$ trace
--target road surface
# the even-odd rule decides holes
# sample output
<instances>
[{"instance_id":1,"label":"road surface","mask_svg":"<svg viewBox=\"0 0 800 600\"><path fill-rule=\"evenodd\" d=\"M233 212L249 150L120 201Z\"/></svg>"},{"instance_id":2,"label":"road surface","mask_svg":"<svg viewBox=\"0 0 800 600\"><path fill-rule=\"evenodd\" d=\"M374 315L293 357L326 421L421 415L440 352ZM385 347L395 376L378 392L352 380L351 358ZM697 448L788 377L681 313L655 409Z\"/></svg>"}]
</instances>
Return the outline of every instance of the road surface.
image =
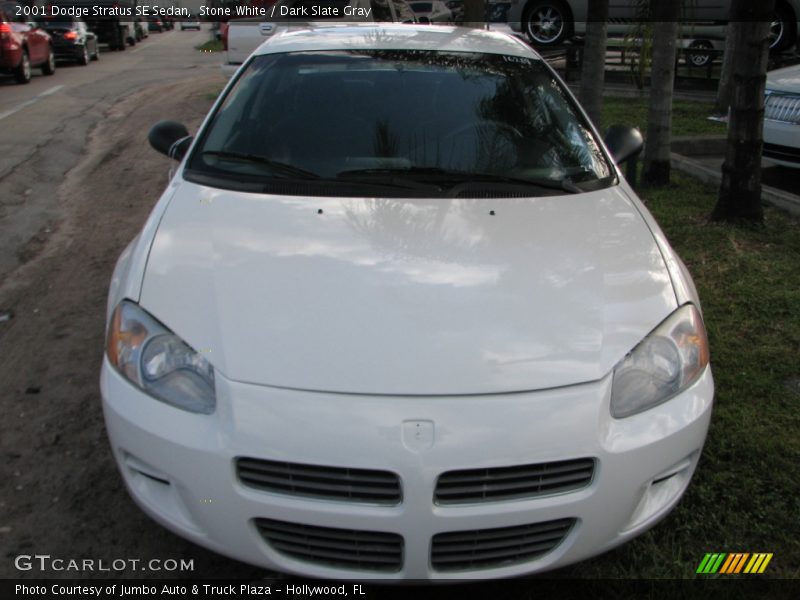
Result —
<instances>
[{"instance_id":1,"label":"road surface","mask_svg":"<svg viewBox=\"0 0 800 600\"><path fill-rule=\"evenodd\" d=\"M105 295L116 258L138 231L165 184L171 161L149 148L146 138L149 127L160 119L179 118L194 130L225 83L218 68L222 57L193 49L210 35L206 29L200 33L175 31L153 36L125 52L103 53L99 62L85 67L59 66L54 77L36 76L30 85L17 85L11 80L0 81L0 353L0 433L3 488L0 494L0 578L188 577L230 577L258 579L264 572L203 550L167 532L144 515L128 497L111 457L102 417L98 384L104 337ZM94 561L91 571L26 568L24 561L15 566L17 556L45 555L66 560ZM165 559L194 560L192 572L164 571ZM121 570L99 571L119 559L138 559Z\"/></svg>"},{"instance_id":2,"label":"road surface","mask_svg":"<svg viewBox=\"0 0 800 600\"><path fill-rule=\"evenodd\" d=\"M45 76L36 68L31 84L19 85L9 76L0 77L0 280L29 257L30 251L24 246L31 238L48 229L60 218L62 212L56 192L65 175L76 165L81 156L88 133L123 99L150 86L215 72L221 59L219 54L198 52L194 47L209 39L209 30L155 34L123 52L110 52L102 46L100 60L85 67L59 61L54 76Z\"/></svg>"}]
</instances>

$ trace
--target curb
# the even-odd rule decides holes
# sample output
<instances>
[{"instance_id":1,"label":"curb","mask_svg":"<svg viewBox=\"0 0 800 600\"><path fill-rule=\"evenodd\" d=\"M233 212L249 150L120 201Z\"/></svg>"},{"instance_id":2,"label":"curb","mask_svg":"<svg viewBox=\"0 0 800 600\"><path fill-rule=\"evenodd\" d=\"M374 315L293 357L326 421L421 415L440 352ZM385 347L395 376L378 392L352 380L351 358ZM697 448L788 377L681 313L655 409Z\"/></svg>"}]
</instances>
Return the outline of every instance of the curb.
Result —
<instances>
[{"instance_id":1,"label":"curb","mask_svg":"<svg viewBox=\"0 0 800 600\"><path fill-rule=\"evenodd\" d=\"M672 152L671 157L671 166L676 169L698 179L704 183L720 186L722 177L720 170L712 169L686 156ZM800 196L771 187L762 185L762 201L788 212L796 216L800 216Z\"/></svg>"}]
</instances>

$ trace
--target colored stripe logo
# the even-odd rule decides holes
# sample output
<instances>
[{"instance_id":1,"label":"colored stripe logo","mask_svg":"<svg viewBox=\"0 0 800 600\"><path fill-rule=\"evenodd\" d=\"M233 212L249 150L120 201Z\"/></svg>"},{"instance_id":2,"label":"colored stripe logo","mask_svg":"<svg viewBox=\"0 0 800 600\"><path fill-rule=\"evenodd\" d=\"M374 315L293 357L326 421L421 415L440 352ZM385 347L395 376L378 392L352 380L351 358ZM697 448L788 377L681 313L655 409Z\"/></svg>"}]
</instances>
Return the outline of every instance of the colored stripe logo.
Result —
<instances>
[{"instance_id":1,"label":"colored stripe logo","mask_svg":"<svg viewBox=\"0 0 800 600\"><path fill-rule=\"evenodd\" d=\"M696 574L762 574L773 557L773 553L707 553L696 570Z\"/></svg>"}]
</instances>

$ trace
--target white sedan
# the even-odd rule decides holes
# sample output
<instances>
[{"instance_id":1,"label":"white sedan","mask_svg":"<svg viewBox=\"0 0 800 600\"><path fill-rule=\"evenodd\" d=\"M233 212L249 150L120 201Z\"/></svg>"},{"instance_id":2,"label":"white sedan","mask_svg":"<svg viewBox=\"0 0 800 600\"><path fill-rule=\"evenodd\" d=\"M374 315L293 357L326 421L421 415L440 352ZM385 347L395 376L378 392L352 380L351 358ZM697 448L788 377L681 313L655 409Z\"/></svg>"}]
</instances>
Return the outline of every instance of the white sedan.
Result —
<instances>
[{"instance_id":1,"label":"white sedan","mask_svg":"<svg viewBox=\"0 0 800 600\"><path fill-rule=\"evenodd\" d=\"M768 73L766 86L763 157L771 162L787 167L800 168L800 64L773 71Z\"/></svg>"},{"instance_id":2,"label":"white sedan","mask_svg":"<svg viewBox=\"0 0 800 600\"><path fill-rule=\"evenodd\" d=\"M192 29L201 30L201 24L199 20L195 18L189 19L181 22L180 26L181 32L188 29Z\"/></svg>"},{"instance_id":3,"label":"white sedan","mask_svg":"<svg viewBox=\"0 0 800 600\"><path fill-rule=\"evenodd\" d=\"M113 453L132 498L157 522L204 547L265 568L325 578L452 579L505 577L552 569L607 551L652 527L674 507L688 486L704 444L713 404L713 384L700 303L688 272L616 166L642 149L638 132L617 126L602 142L565 85L533 50L511 37L481 30L410 25L355 25L280 32L263 44L231 80L194 138L175 121L160 122L149 134L154 147L181 162L144 227L118 260L109 293L107 343L101 378L104 413Z\"/></svg>"}]
</instances>

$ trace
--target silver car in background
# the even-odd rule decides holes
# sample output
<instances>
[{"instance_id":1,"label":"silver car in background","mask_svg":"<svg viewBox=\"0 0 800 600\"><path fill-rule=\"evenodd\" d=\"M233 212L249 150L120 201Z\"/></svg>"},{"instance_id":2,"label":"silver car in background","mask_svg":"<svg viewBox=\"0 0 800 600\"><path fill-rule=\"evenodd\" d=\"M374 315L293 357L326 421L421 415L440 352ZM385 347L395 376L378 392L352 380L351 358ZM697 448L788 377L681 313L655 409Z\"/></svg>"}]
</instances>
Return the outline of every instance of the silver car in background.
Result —
<instances>
[{"instance_id":1,"label":"silver car in background","mask_svg":"<svg viewBox=\"0 0 800 600\"><path fill-rule=\"evenodd\" d=\"M769 72L767 78L765 105L764 138L763 157L771 162L787 167L800 168L800 64Z\"/></svg>"},{"instance_id":2,"label":"silver car in background","mask_svg":"<svg viewBox=\"0 0 800 600\"><path fill-rule=\"evenodd\" d=\"M576 36L581 36L585 34L589 0L511 0L511 6L508 12L508 22L513 30L523 32L534 45L542 47L558 45ZM732 0L683 0L683 20L691 25L691 31L685 35L695 38L724 37L724 25L729 18ZM792 47L797 40L800 11L800 0L777 0L771 35L771 49L779 51ZM609 0L609 35L625 35L630 29L630 22L642 18L638 0Z\"/></svg>"}]
</instances>

